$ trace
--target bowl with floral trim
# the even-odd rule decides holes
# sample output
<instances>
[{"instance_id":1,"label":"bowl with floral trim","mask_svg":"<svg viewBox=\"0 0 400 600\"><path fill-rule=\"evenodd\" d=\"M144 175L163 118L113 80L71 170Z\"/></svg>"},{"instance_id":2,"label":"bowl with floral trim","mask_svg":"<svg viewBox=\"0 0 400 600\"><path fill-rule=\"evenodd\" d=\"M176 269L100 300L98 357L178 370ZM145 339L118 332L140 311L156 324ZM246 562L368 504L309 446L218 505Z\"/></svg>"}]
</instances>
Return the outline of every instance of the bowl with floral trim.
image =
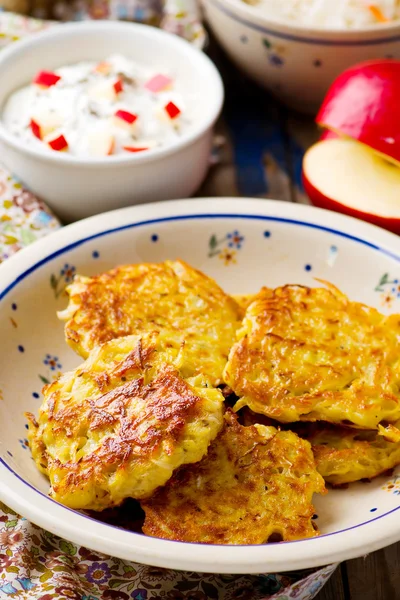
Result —
<instances>
[{"instance_id":1,"label":"bowl with floral trim","mask_svg":"<svg viewBox=\"0 0 400 600\"><path fill-rule=\"evenodd\" d=\"M377 20L372 24L363 24L350 28L340 27L336 21L329 25L319 25L293 18L284 18L281 10L277 11L276 6L285 2L233 0L202 0L207 21L219 42L236 65L251 78L271 92L291 108L310 114L316 113L330 85L341 72L359 62L372 59L400 57L400 23L398 19L391 21ZM368 13L372 4L366 3L358 9ZM331 2L339 12L340 8L337 3Z\"/></svg>"},{"instance_id":2,"label":"bowl with floral trim","mask_svg":"<svg viewBox=\"0 0 400 600\"><path fill-rule=\"evenodd\" d=\"M211 60L202 52L181 38L150 26L133 23L102 21L64 24L32 36L4 50L0 57L0 73L3 83L0 94L0 147L4 164L33 192L49 204L64 222L75 220L108 210L141 203L191 196L203 181L209 166L213 127L222 107L223 89L221 77Z\"/></svg>"},{"instance_id":3,"label":"bowl with floral trim","mask_svg":"<svg viewBox=\"0 0 400 600\"><path fill-rule=\"evenodd\" d=\"M65 343L62 323L57 319L56 312L66 307L65 289L76 273L87 275L103 272L119 264L160 261L180 258L212 277L230 294L253 294L265 285L274 287L290 283L317 286L316 279L328 280L354 300L368 304L387 314L400 312L400 239L395 235L351 218L312 207L273 201L226 198L214 198L152 203L102 214L65 227L21 251L0 265L0 421L3 425L0 434L0 500L34 523L70 541L116 557L161 567L202 572L235 573L272 573L317 567L360 556L400 540L400 471L387 473L368 482L351 484L345 489L330 489L326 495L313 497L320 536L297 541L249 546L224 546L176 542L147 536L105 523L57 503L48 496L49 482L37 469L31 457L27 441L25 411L37 413L41 400L41 387L63 372L79 366L81 360Z\"/></svg>"}]
</instances>

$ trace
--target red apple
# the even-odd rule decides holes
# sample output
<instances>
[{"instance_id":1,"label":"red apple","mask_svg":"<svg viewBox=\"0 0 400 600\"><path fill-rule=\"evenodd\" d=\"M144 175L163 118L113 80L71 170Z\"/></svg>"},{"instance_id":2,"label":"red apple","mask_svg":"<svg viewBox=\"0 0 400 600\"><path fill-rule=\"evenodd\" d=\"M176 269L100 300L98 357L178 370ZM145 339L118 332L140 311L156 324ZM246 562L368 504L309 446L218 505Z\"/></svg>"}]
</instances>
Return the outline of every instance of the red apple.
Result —
<instances>
[{"instance_id":1,"label":"red apple","mask_svg":"<svg viewBox=\"0 0 400 600\"><path fill-rule=\"evenodd\" d=\"M39 124L33 119L31 119L30 123L30 127L34 136L41 140L42 138L41 129Z\"/></svg>"},{"instance_id":2,"label":"red apple","mask_svg":"<svg viewBox=\"0 0 400 600\"><path fill-rule=\"evenodd\" d=\"M120 93L123 91L123 83L121 79L118 79L113 82L108 80L99 82L91 88L88 93L90 98L97 100L104 100L115 101Z\"/></svg>"},{"instance_id":3,"label":"red apple","mask_svg":"<svg viewBox=\"0 0 400 600\"><path fill-rule=\"evenodd\" d=\"M111 71L111 64L105 61L101 61L103 62L98 63L94 69L94 71L101 74L108 75Z\"/></svg>"},{"instance_id":4,"label":"red apple","mask_svg":"<svg viewBox=\"0 0 400 600\"><path fill-rule=\"evenodd\" d=\"M57 151L64 151L68 149L68 143L64 135L60 134L56 134L56 135L46 139L47 144L54 150Z\"/></svg>"},{"instance_id":5,"label":"red apple","mask_svg":"<svg viewBox=\"0 0 400 600\"><path fill-rule=\"evenodd\" d=\"M323 208L346 214L372 223L394 232L400 234L400 167L384 158L373 150L364 145L349 139L337 138L318 142L309 149L305 155L303 162L303 182L305 190L314 205Z\"/></svg>"},{"instance_id":6,"label":"red apple","mask_svg":"<svg viewBox=\"0 0 400 600\"><path fill-rule=\"evenodd\" d=\"M129 130L133 129L138 118L136 115L128 111L122 110L116 110L114 117L114 121L117 126L122 127Z\"/></svg>"},{"instance_id":7,"label":"red apple","mask_svg":"<svg viewBox=\"0 0 400 600\"><path fill-rule=\"evenodd\" d=\"M141 152L144 151L149 150L149 147L131 146L125 145L127 146L123 146L123 149L126 151L133 153Z\"/></svg>"},{"instance_id":8,"label":"red apple","mask_svg":"<svg viewBox=\"0 0 400 600\"><path fill-rule=\"evenodd\" d=\"M340 134L363 143L397 163L400 163L400 61L384 59L359 64L347 70L338 77L329 90L316 119L317 123Z\"/></svg>"},{"instance_id":9,"label":"red apple","mask_svg":"<svg viewBox=\"0 0 400 600\"><path fill-rule=\"evenodd\" d=\"M33 83L41 87L46 88L50 87L56 84L61 78L60 76L55 73L48 71L41 71L34 77Z\"/></svg>"},{"instance_id":10,"label":"red apple","mask_svg":"<svg viewBox=\"0 0 400 600\"><path fill-rule=\"evenodd\" d=\"M145 88L154 93L159 92L166 89L170 87L172 83L172 79L168 77L161 74L158 74L151 78L144 86Z\"/></svg>"},{"instance_id":11,"label":"red apple","mask_svg":"<svg viewBox=\"0 0 400 600\"><path fill-rule=\"evenodd\" d=\"M89 154L94 157L101 157L111 155L113 152L115 143L114 136L110 133L106 131L96 131L91 133L88 138L88 144Z\"/></svg>"},{"instance_id":12,"label":"red apple","mask_svg":"<svg viewBox=\"0 0 400 600\"><path fill-rule=\"evenodd\" d=\"M118 79L114 82L113 87L116 95L117 95L123 91L123 83L122 79Z\"/></svg>"},{"instance_id":13,"label":"red apple","mask_svg":"<svg viewBox=\"0 0 400 600\"><path fill-rule=\"evenodd\" d=\"M164 107L164 109L171 120L175 119L176 118L181 114L181 110L171 101Z\"/></svg>"},{"instance_id":14,"label":"red apple","mask_svg":"<svg viewBox=\"0 0 400 600\"><path fill-rule=\"evenodd\" d=\"M54 112L45 111L41 111L34 114L31 119L30 125L33 135L39 139L43 140L46 136L59 127L62 123L62 119L60 115Z\"/></svg>"}]
</instances>

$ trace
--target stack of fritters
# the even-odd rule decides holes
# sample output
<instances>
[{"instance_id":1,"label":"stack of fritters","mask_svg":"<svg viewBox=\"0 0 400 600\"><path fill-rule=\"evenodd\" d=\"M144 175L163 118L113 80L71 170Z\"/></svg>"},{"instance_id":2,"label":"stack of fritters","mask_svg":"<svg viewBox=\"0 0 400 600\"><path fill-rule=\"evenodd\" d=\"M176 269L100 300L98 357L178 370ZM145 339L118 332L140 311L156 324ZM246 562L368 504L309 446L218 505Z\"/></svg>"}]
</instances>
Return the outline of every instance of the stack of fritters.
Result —
<instances>
[{"instance_id":1,"label":"stack of fritters","mask_svg":"<svg viewBox=\"0 0 400 600\"><path fill-rule=\"evenodd\" d=\"M232 544L256 544L276 540L291 540L318 535L312 520L312 494L325 493L324 480L336 485L374 476L400 463L400 433L395 424L400 418L400 394L398 388L400 361L400 317L386 317L363 305L352 302L332 286L313 289L297 286L261 290L256 296L229 297L212 280L180 260L162 263L123 266L93 278L77 277L68 289L69 305L63 313L67 343L87 361L44 389L44 400L37 419L29 414L29 440L36 464L50 478L52 497L73 508L99 511L119 506L129 497L140 501L146 515L143 528L145 534L192 542ZM235 415L225 402L225 396L234 404Z\"/></svg>"},{"instance_id":2,"label":"stack of fritters","mask_svg":"<svg viewBox=\"0 0 400 600\"><path fill-rule=\"evenodd\" d=\"M291 285L275 289L263 289L249 302L237 342L233 347L224 373L225 381L238 397L235 410L247 407L254 412L252 422L262 420L256 414L288 424L298 422L317 422L314 426L292 427L312 443L318 470L327 482L337 485L374 477L400 463L400 434L395 424L400 418L400 315L384 316L374 309L359 303L352 302L332 285L326 284L326 288L309 288Z\"/></svg>"}]
</instances>

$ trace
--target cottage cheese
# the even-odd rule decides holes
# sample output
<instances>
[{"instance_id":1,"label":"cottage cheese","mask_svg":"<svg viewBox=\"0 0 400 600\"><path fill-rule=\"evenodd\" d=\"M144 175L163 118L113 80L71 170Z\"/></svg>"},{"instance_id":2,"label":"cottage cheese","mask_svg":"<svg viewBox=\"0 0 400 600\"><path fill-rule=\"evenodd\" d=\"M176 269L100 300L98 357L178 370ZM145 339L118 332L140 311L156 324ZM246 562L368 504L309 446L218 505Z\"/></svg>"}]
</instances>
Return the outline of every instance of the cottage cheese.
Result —
<instances>
[{"instance_id":1,"label":"cottage cheese","mask_svg":"<svg viewBox=\"0 0 400 600\"><path fill-rule=\"evenodd\" d=\"M84 62L59 68L52 72L39 72L32 83L12 93L4 108L2 117L5 127L24 144L45 152L64 151L79 157L95 157L148 151L154 148L173 145L191 125L190 114L180 91L179 81L175 82L170 74L145 68L120 55L113 55L100 63Z\"/></svg>"}]
</instances>

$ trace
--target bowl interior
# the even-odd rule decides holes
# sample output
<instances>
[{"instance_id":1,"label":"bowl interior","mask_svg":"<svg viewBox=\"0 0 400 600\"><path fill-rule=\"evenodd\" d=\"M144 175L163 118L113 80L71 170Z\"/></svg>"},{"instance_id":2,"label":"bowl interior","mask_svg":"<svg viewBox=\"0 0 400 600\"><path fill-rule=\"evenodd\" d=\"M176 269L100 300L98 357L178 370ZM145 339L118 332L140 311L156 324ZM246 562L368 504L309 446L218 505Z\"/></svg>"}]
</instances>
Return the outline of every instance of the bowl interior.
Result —
<instances>
[{"instance_id":1,"label":"bowl interior","mask_svg":"<svg viewBox=\"0 0 400 600\"><path fill-rule=\"evenodd\" d=\"M100 22L90 23L81 23L61 25L37 35L32 36L10 49L0 57L0 75L4 83L0 91L0 108L12 92L30 82L38 70L52 70L59 67L87 60L100 61L115 53L122 54L143 66L171 74L175 81L175 88L183 96L188 117L192 123L206 122L218 109L220 100L218 91L221 86L219 78L212 65L203 54L188 43L174 36L149 26L127 23Z\"/></svg>"},{"instance_id":2,"label":"bowl interior","mask_svg":"<svg viewBox=\"0 0 400 600\"><path fill-rule=\"evenodd\" d=\"M98 273L118 264L181 258L210 275L230 294L255 293L262 285L275 286L290 283L318 286L315 278L325 279L336 285L353 299L372 305L385 312L400 310L400 257L363 238L355 237L332 225L332 229L309 220L268 215L268 205L258 214L247 214L243 200L241 215L230 213L228 204L219 214L207 214L207 210L177 210L173 216L148 218L138 223L133 210L119 211L115 227L111 229L107 215L101 222L100 231L93 235L80 224L79 234L68 237L66 228L59 234L65 242L52 242L58 249L48 257L42 241L36 260L29 258L29 249L20 254L20 265L12 280L5 281L0 268L0 365L0 422L8 426L2 427L0 442L0 459L21 478L45 494L48 490L48 482L36 469L27 446L25 410L36 413L41 402L41 389L44 383L54 380L60 372L76 367L81 361L64 342L63 326L56 317L56 311L66 306L65 287L76 272L87 275ZM394 510L400 505L400 474L381 476L369 483L354 484L345 489L332 491L315 502L321 534L343 531L370 521ZM322 223L339 217L315 210L316 214L325 215ZM21 276L22 265L26 265L28 272ZM147 209L153 216L157 211L153 206Z\"/></svg>"}]
</instances>

